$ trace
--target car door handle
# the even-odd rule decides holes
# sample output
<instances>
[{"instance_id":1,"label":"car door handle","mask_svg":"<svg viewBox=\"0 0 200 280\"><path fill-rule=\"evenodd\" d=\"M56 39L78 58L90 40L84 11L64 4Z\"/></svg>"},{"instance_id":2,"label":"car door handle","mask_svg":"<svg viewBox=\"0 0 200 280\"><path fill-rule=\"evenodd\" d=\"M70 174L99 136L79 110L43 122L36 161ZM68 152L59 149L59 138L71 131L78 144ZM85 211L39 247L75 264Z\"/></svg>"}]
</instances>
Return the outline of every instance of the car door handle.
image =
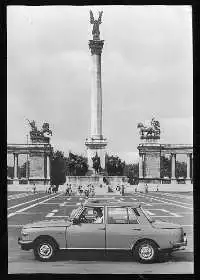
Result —
<instances>
[{"instance_id":1,"label":"car door handle","mask_svg":"<svg viewBox=\"0 0 200 280\"><path fill-rule=\"evenodd\" d=\"M105 230L105 228L99 228L99 230Z\"/></svg>"},{"instance_id":2,"label":"car door handle","mask_svg":"<svg viewBox=\"0 0 200 280\"><path fill-rule=\"evenodd\" d=\"M140 228L132 228L132 230L142 231L141 230Z\"/></svg>"}]
</instances>

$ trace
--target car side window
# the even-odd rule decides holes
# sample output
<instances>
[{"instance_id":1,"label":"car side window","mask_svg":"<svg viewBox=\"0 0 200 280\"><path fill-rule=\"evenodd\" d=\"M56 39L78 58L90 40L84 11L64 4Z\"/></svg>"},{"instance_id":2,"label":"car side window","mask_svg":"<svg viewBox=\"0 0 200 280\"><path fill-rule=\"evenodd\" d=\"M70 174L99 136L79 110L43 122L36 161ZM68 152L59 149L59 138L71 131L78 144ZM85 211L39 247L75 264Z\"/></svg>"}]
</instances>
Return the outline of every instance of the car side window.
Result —
<instances>
[{"instance_id":1,"label":"car side window","mask_svg":"<svg viewBox=\"0 0 200 280\"><path fill-rule=\"evenodd\" d=\"M134 211L134 209L130 208L128 208L128 213L129 223L132 224L138 224L138 221Z\"/></svg>"},{"instance_id":2,"label":"car side window","mask_svg":"<svg viewBox=\"0 0 200 280\"><path fill-rule=\"evenodd\" d=\"M128 224L128 221L127 208L123 207L108 207L108 224Z\"/></svg>"},{"instance_id":3,"label":"car side window","mask_svg":"<svg viewBox=\"0 0 200 280\"><path fill-rule=\"evenodd\" d=\"M94 224L98 223L99 224L104 222L104 214L103 207L85 207L85 208L81 214L79 218L80 222L83 223L90 223Z\"/></svg>"}]
</instances>

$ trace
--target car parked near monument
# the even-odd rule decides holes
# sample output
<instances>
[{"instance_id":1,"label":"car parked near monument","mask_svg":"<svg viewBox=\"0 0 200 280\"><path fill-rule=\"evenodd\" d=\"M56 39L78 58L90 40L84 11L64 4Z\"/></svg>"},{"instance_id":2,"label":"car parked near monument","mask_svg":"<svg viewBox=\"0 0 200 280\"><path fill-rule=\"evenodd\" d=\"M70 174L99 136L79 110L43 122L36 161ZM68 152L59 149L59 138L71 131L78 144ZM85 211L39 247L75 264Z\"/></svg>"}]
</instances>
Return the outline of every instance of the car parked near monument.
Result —
<instances>
[{"instance_id":1,"label":"car parked near monument","mask_svg":"<svg viewBox=\"0 0 200 280\"><path fill-rule=\"evenodd\" d=\"M33 249L34 253L36 259L42 261L50 261L55 257L59 250L130 250L133 254L133 258L143 263L148 263L156 261L160 252L171 252L175 250L184 249L187 244L187 239L182 227L180 225L152 219L145 212L139 203L121 202L116 200L90 199L76 209L73 210L68 219L46 220L36 222L23 226L18 242L23 250L28 250Z\"/></svg>"}]
</instances>

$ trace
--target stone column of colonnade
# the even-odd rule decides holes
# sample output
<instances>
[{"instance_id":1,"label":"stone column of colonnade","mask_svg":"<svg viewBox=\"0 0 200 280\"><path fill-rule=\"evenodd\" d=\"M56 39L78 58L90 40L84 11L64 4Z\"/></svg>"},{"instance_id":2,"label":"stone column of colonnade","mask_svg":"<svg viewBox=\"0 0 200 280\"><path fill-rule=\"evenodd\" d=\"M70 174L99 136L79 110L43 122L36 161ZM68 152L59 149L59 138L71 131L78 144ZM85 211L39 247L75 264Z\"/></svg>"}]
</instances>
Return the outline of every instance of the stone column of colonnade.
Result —
<instances>
[{"instance_id":1,"label":"stone column of colonnade","mask_svg":"<svg viewBox=\"0 0 200 280\"><path fill-rule=\"evenodd\" d=\"M47 155L47 163L46 161L47 167L47 179L50 179L50 157L51 156Z\"/></svg>"},{"instance_id":2,"label":"stone column of colonnade","mask_svg":"<svg viewBox=\"0 0 200 280\"><path fill-rule=\"evenodd\" d=\"M12 154L14 155L14 180L17 181L18 179L18 154L16 153Z\"/></svg>"},{"instance_id":3,"label":"stone column of colonnade","mask_svg":"<svg viewBox=\"0 0 200 280\"><path fill-rule=\"evenodd\" d=\"M171 155L171 183L176 183L176 177L175 173L176 163L176 155L177 154L173 153Z\"/></svg>"},{"instance_id":4,"label":"stone column of colonnade","mask_svg":"<svg viewBox=\"0 0 200 280\"><path fill-rule=\"evenodd\" d=\"M186 183L189 184L191 183L191 178L190 171L192 163L191 161L192 159L192 154L191 153L187 153L187 170Z\"/></svg>"},{"instance_id":5,"label":"stone column of colonnade","mask_svg":"<svg viewBox=\"0 0 200 280\"><path fill-rule=\"evenodd\" d=\"M139 154L139 179L142 179L144 175L143 172L143 166L144 154Z\"/></svg>"}]
</instances>

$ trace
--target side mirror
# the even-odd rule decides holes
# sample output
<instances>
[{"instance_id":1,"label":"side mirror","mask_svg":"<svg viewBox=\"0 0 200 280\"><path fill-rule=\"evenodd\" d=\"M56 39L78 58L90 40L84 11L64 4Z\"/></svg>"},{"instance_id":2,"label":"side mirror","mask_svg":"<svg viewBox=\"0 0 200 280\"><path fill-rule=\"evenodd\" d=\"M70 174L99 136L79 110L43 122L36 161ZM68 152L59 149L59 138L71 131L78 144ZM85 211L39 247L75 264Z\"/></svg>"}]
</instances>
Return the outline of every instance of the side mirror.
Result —
<instances>
[{"instance_id":1,"label":"side mirror","mask_svg":"<svg viewBox=\"0 0 200 280\"><path fill-rule=\"evenodd\" d=\"M73 224L80 224L80 223L79 219L75 218L73 220Z\"/></svg>"}]
</instances>

